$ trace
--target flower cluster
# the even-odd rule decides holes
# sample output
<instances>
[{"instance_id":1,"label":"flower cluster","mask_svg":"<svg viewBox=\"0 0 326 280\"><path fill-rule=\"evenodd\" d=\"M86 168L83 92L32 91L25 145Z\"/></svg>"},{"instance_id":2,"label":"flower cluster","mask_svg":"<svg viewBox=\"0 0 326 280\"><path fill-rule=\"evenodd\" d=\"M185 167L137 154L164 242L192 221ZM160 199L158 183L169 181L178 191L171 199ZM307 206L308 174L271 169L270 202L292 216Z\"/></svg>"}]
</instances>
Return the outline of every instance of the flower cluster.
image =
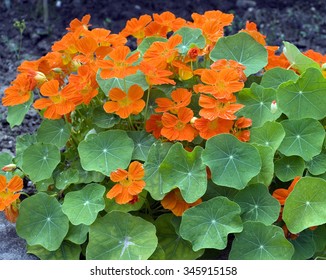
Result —
<instances>
[{"instance_id":1,"label":"flower cluster","mask_svg":"<svg viewBox=\"0 0 326 280\"><path fill-rule=\"evenodd\" d=\"M20 177L16 175L15 175L8 183L6 177L4 175L0 175L0 211L5 211L6 218L11 222L15 222L18 215L18 207L20 192L22 190L23 186L23 181Z\"/></svg>"}]
</instances>

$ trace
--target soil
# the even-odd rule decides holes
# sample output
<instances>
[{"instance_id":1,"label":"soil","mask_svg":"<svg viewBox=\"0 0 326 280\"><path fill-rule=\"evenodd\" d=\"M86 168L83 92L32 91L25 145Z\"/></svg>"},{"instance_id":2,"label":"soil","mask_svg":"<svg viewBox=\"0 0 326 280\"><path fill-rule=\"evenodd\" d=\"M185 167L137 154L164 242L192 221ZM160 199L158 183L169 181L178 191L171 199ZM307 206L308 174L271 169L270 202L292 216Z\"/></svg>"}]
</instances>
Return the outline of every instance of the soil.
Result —
<instances>
[{"instance_id":1,"label":"soil","mask_svg":"<svg viewBox=\"0 0 326 280\"><path fill-rule=\"evenodd\" d=\"M324 54L326 50L326 6L324 0L276 0L272 1L250 0L230 0L226 1L210 0L142 0L138 1L116 0L98 0L94 1L78 0L65 1L53 0L2 0L0 6L0 100L4 90L16 76L16 68L24 60L34 60L50 51L52 44L66 33L66 28L71 20L75 18L81 19L83 15L90 13L92 28L101 27L108 29L117 34L125 25L127 20L145 14L160 13L169 10L177 16L190 20L193 12L201 14L209 10L220 10L225 13L233 13L235 17L233 25L227 32L231 34L245 27L245 22L249 20L256 23L260 32L267 35L267 44L281 46L283 41L288 41L294 44L303 51L313 49ZM0 104L0 152L7 152L14 154L15 140L17 136L35 131L41 122L36 111L30 110L21 126L11 129L6 120L7 110ZM22 33L14 26L16 21L21 23L24 19L26 27ZM48 17L47 17L42 3L48 2ZM227 255L221 255L220 259L227 258Z\"/></svg>"}]
</instances>

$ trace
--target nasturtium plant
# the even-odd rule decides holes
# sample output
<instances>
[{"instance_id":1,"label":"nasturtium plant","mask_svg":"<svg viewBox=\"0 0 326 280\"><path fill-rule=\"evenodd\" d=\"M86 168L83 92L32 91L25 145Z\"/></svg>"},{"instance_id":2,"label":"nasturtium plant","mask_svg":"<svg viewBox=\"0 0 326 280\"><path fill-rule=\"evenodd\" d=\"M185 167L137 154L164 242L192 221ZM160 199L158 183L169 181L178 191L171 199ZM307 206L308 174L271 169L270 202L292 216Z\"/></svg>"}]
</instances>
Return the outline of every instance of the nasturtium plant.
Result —
<instances>
[{"instance_id":1,"label":"nasturtium plant","mask_svg":"<svg viewBox=\"0 0 326 280\"><path fill-rule=\"evenodd\" d=\"M90 15L71 21L66 34L49 48L49 53L34 61L22 61L16 79L5 89L1 104L8 108L7 120L12 128L21 125L27 112L32 109L41 116L41 123L34 133L17 136L14 156L4 151L0 156L0 209L9 221L16 223L16 232L27 242L27 252L41 259L133 260L194 259L219 258L220 252L232 259L325 259L326 243L326 143L325 139L326 109L326 56L312 50L302 51L289 42L283 42L283 46L269 46L264 35L259 32L255 23L249 21L240 31L233 30L230 35L224 35L224 29L232 24L234 15L216 11L192 14L192 20L186 20L167 11L130 19L118 35L105 28L91 28Z\"/></svg>"}]
</instances>

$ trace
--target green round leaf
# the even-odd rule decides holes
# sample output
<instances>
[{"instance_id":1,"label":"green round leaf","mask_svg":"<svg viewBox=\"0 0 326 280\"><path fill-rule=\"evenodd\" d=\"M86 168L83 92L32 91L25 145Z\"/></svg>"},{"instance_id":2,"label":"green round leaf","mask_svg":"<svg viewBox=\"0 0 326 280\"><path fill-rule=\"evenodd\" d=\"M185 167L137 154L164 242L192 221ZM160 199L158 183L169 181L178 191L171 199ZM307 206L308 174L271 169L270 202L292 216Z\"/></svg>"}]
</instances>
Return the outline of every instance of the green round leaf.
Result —
<instances>
[{"instance_id":1,"label":"green round leaf","mask_svg":"<svg viewBox=\"0 0 326 280\"><path fill-rule=\"evenodd\" d=\"M111 114L107 113L104 111L103 106L102 106L95 108L93 112L93 123L99 127L102 128L110 128L119 123L120 119L116 114Z\"/></svg>"},{"instance_id":2,"label":"green round leaf","mask_svg":"<svg viewBox=\"0 0 326 280\"><path fill-rule=\"evenodd\" d=\"M250 144L242 142L232 135L228 134L220 134L207 140L205 149L202 154L203 162L210 168L212 175L212 179L215 184L239 189L243 189L251 179L259 173L262 165L261 159L258 150Z\"/></svg>"},{"instance_id":3,"label":"green round leaf","mask_svg":"<svg viewBox=\"0 0 326 280\"><path fill-rule=\"evenodd\" d=\"M326 80L318 69L308 68L296 82L290 81L281 85L280 86L277 91L277 103L279 108L291 119L313 118L318 120L323 119L326 115L326 93L325 95L326 87Z\"/></svg>"},{"instance_id":4,"label":"green round leaf","mask_svg":"<svg viewBox=\"0 0 326 280\"><path fill-rule=\"evenodd\" d=\"M296 69L301 73L302 73L309 68L315 68L320 69L319 63L318 63L310 58L302 54L296 46L288 42L284 41L283 42L284 46L283 51L284 54L290 63L292 68Z\"/></svg>"},{"instance_id":5,"label":"green round leaf","mask_svg":"<svg viewBox=\"0 0 326 280\"><path fill-rule=\"evenodd\" d=\"M88 171L97 171L109 176L111 172L119 168L123 169L127 168L130 162L134 147L133 141L130 139L125 131L116 130L112 130L99 133L88 139L81 141L78 147L78 151L80 156L81 164L84 169Z\"/></svg>"},{"instance_id":6,"label":"green round leaf","mask_svg":"<svg viewBox=\"0 0 326 280\"><path fill-rule=\"evenodd\" d=\"M309 229L307 229L302 232L301 232L297 238L293 240L289 240L293 245L295 250L294 254L292 257L293 260L305 260L311 258L314 254L316 250L316 246L314 241L313 238L313 233L314 232Z\"/></svg>"},{"instance_id":7,"label":"green round leaf","mask_svg":"<svg viewBox=\"0 0 326 280\"><path fill-rule=\"evenodd\" d=\"M282 83L287 82L290 80L295 82L299 77L295 72L291 70L287 70L283 68L277 67L275 67L265 72L262 78L260 85L264 87L265 88L272 88L277 89Z\"/></svg>"},{"instance_id":8,"label":"green round leaf","mask_svg":"<svg viewBox=\"0 0 326 280\"><path fill-rule=\"evenodd\" d=\"M98 184L92 183L82 188L81 190L69 192L66 194L62 208L63 213L67 215L70 221L73 225L77 225L82 224L89 225L93 223L96 219L99 212L105 208L105 205L103 196L106 190L104 186Z\"/></svg>"},{"instance_id":9,"label":"green round leaf","mask_svg":"<svg viewBox=\"0 0 326 280\"><path fill-rule=\"evenodd\" d=\"M148 89L148 84L146 81L145 75L140 71L137 71L137 73L128 76L123 79L119 78L102 79L99 73L100 73L101 69L99 71L96 78L97 82L102 90L107 96L113 87L114 88L118 88L124 91L128 90L131 86L136 84L140 86L144 91Z\"/></svg>"},{"instance_id":10,"label":"green round leaf","mask_svg":"<svg viewBox=\"0 0 326 280\"><path fill-rule=\"evenodd\" d=\"M76 244L82 244L87 240L87 236L89 231L89 226L82 224L78 225L74 225L70 224L69 226L69 230L65 238L65 240L68 240Z\"/></svg>"},{"instance_id":11,"label":"green round leaf","mask_svg":"<svg viewBox=\"0 0 326 280\"><path fill-rule=\"evenodd\" d=\"M148 158L144 165L145 175L144 179L146 183L145 188L151 195L155 200L162 200L166 194L163 190L163 181L162 176L160 170L160 166L167 154L172 145L171 143L166 143L154 142L151 147L148 154Z\"/></svg>"},{"instance_id":12,"label":"green round leaf","mask_svg":"<svg viewBox=\"0 0 326 280\"><path fill-rule=\"evenodd\" d=\"M59 163L61 159L60 152L58 147L52 144L35 143L28 147L23 153L22 159L23 163L22 164L22 168L29 177L33 182L37 182L51 177L54 170Z\"/></svg>"},{"instance_id":13,"label":"green round leaf","mask_svg":"<svg viewBox=\"0 0 326 280\"><path fill-rule=\"evenodd\" d=\"M148 222L141 218L133 216L129 214L115 211L107 214L103 217L98 219L90 226L89 241L86 251L86 258L89 260L146 260L152 255L158 245L155 226L152 223Z\"/></svg>"},{"instance_id":14,"label":"green round leaf","mask_svg":"<svg viewBox=\"0 0 326 280\"><path fill-rule=\"evenodd\" d=\"M143 131L132 131L128 132L128 136L134 141L134 150L132 155L132 159L136 160L145 161L147 160L149 150L151 146L156 140L153 136L153 135L146 132L147 131L141 130Z\"/></svg>"},{"instance_id":15,"label":"green round leaf","mask_svg":"<svg viewBox=\"0 0 326 280\"><path fill-rule=\"evenodd\" d=\"M304 172L305 166L304 160L300 157L296 156L291 156L289 157L284 157L279 160L278 159L275 163L275 174L281 181L285 182L289 181L293 179L297 176L302 176L303 172Z\"/></svg>"},{"instance_id":16,"label":"green round leaf","mask_svg":"<svg viewBox=\"0 0 326 280\"><path fill-rule=\"evenodd\" d=\"M60 190L64 189L70 185L78 182L79 180L79 174L78 170L71 168L68 169L61 172L56 176L55 177L55 187Z\"/></svg>"},{"instance_id":17,"label":"green round leaf","mask_svg":"<svg viewBox=\"0 0 326 280\"><path fill-rule=\"evenodd\" d=\"M24 200L23 200L20 206L20 212L17 220L16 229L18 235L26 240L29 245L40 245L50 251L54 251L58 249L67 233L69 228L69 221L66 215L62 211L60 203L55 198L43 193L38 193Z\"/></svg>"},{"instance_id":18,"label":"green round leaf","mask_svg":"<svg viewBox=\"0 0 326 280\"><path fill-rule=\"evenodd\" d=\"M283 230L280 227L272 225L265 225L260 222L248 221L243 224L243 230L241 233L235 234L235 239L233 242L229 257L229 259L234 260L290 260L294 252L294 249L292 245L284 236Z\"/></svg>"},{"instance_id":19,"label":"green round leaf","mask_svg":"<svg viewBox=\"0 0 326 280\"><path fill-rule=\"evenodd\" d=\"M274 153L275 153L271 147L267 146L263 146L255 144L252 145L258 150L262 161L262 166L260 171L259 174L250 180L249 184L261 183L268 187L271 183L274 176Z\"/></svg>"},{"instance_id":20,"label":"green round leaf","mask_svg":"<svg viewBox=\"0 0 326 280\"><path fill-rule=\"evenodd\" d=\"M243 228L240 214L241 209L237 203L231 201L225 197L217 197L205 202L204 202L185 211L182 217L180 232L181 237L191 242L195 252L203 248L207 248L224 249L227 245L227 238L229 233L241 232Z\"/></svg>"},{"instance_id":21,"label":"green round leaf","mask_svg":"<svg viewBox=\"0 0 326 280\"><path fill-rule=\"evenodd\" d=\"M304 177L299 180L293 190L288 197L285 202L283 213L283 219L287 226L290 232L297 233L309 227L314 226L320 225L326 223L326 181L320 178Z\"/></svg>"},{"instance_id":22,"label":"green round leaf","mask_svg":"<svg viewBox=\"0 0 326 280\"><path fill-rule=\"evenodd\" d=\"M218 196L222 196L226 197L231 200L233 200L234 196L238 193L238 190L232 188L221 186L219 186L213 183L212 180L208 180L207 185L207 190L203 198L204 201L211 199Z\"/></svg>"},{"instance_id":23,"label":"green round leaf","mask_svg":"<svg viewBox=\"0 0 326 280\"><path fill-rule=\"evenodd\" d=\"M34 99L34 94L32 93L30 98L26 103L17 105L15 106L8 106L8 111L7 120L10 125L11 129L12 128L21 124L22 123L32 104Z\"/></svg>"},{"instance_id":24,"label":"green round leaf","mask_svg":"<svg viewBox=\"0 0 326 280\"><path fill-rule=\"evenodd\" d=\"M274 114L271 110L271 106L272 102L276 100L276 91L271 88L265 88L253 82L250 89L245 89L241 91L238 95L238 102L246 106L237 112L237 115L246 117L252 119L252 126L257 127L261 126L268 121L272 121L277 119L281 115L281 111L277 110Z\"/></svg>"},{"instance_id":25,"label":"green round leaf","mask_svg":"<svg viewBox=\"0 0 326 280\"><path fill-rule=\"evenodd\" d=\"M185 55L186 55L191 48L195 46L196 46L201 49L205 48L206 41L203 35L202 34L202 30L197 28L186 27L182 27L177 31L173 34L178 34L182 36L182 43L180 43L177 47L179 53Z\"/></svg>"},{"instance_id":26,"label":"green round leaf","mask_svg":"<svg viewBox=\"0 0 326 280\"><path fill-rule=\"evenodd\" d=\"M159 169L162 176L163 184L163 192L168 193L177 186L180 190L183 197L188 203L194 202L205 194L207 186L207 179L206 166L202 162L201 154L203 149L197 145L192 152L187 152L183 147L181 143L175 143L170 149L167 155L161 164Z\"/></svg>"},{"instance_id":27,"label":"green round leaf","mask_svg":"<svg viewBox=\"0 0 326 280\"><path fill-rule=\"evenodd\" d=\"M31 246L27 246L27 253L33 254L35 255L42 260L80 260L81 248L79 245L66 241L65 241L61 244L60 248L54 251L49 251L39 245Z\"/></svg>"},{"instance_id":28,"label":"green round leaf","mask_svg":"<svg viewBox=\"0 0 326 280\"><path fill-rule=\"evenodd\" d=\"M301 156L305 161L311 160L314 156L318 155L321 151L325 136L325 131L322 125L317 120L311 119L302 119L298 120L285 120L281 122L282 125L285 131L285 137L282 142L279 148L280 152L287 156L296 155Z\"/></svg>"},{"instance_id":29,"label":"green round leaf","mask_svg":"<svg viewBox=\"0 0 326 280\"><path fill-rule=\"evenodd\" d=\"M312 158L312 160L307 162L307 167L310 173L314 175L320 175L326 172L326 152L324 149L320 154Z\"/></svg>"},{"instance_id":30,"label":"green round leaf","mask_svg":"<svg viewBox=\"0 0 326 280\"><path fill-rule=\"evenodd\" d=\"M23 134L25 135L17 136L16 141L16 156L14 160L14 163L21 167L23 162L23 153L28 147L37 142L36 136L33 134Z\"/></svg>"},{"instance_id":31,"label":"green round leaf","mask_svg":"<svg viewBox=\"0 0 326 280\"><path fill-rule=\"evenodd\" d=\"M221 59L227 59L234 60L240 63L246 67L244 73L248 76L257 72L267 65L267 53L266 49L249 35L244 32L239 32L237 34L220 38L213 49L210 54L210 58L214 61Z\"/></svg>"},{"instance_id":32,"label":"green round leaf","mask_svg":"<svg viewBox=\"0 0 326 280\"><path fill-rule=\"evenodd\" d=\"M155 225L157 229L157 235L159 244L165 253L165 258L169 260L191 260L199 258L203 254L204 250L200 250L196 252L192 250L192 246L190 242L183 239L179 234L180 220L175 217L174 215L170 214L165 214L158 217L155 221Z\"/></svg>"},{"instance_id":33,"label":"green round leaf","mask_svg":"<svg viewBox=\"0 0 326 280\"><path fill-rule=\"evenodd\" d=\"M282 125L280 123L274 122L266 122L263 126L259 127L252 128L251 130L250 139L250 143L254 143L260 145L270 147L274 150L274 152L277 150L279 146L282 142L285 136L285 132Z\"/></svg>"},{"instance_id":34,"label":"green round leaf","mask_svg":"<svg viewBox=\"0 0 326 280\"><path fill-rule=\"evenodd\" d=\"M145 55L144 54L148 48L153 44L151 43L158 42L166 42L167 40L167 39L162 37L156 36L151 36L144 38L140 44L139 45L137 49L141 54L141 55Z\"/></svg>"},{"instance_id":35,"label":"green round leaf","mask_svg":"<svg viewBox=\"0 0 326 280\"><path fill-rule=\"evenodd\" d=\"M256 221L261 222L266 225L269 225L275 222L279 217L280 209L280 205L278 201L270 194L267 187L262 184L255 184L247 187L243 190L239 191L237 195L234 197L234 201L240 205L241 209L241 217L243 221Z\"/></svg>"},{"instance_id":36,"label":"green round leaf","mask_svg":"<svg viewBox=\"0 0 326 280\"><path fill-rule=\"evenodd\" d=\"M70 136L70 124L66 123L63 119L57 120L51 120L45 119L41 124L37 132L37 141L39 142L53 144L57 146L58 148L62 148L66 143L68 140Z\"/></svg>"}]
</instances>

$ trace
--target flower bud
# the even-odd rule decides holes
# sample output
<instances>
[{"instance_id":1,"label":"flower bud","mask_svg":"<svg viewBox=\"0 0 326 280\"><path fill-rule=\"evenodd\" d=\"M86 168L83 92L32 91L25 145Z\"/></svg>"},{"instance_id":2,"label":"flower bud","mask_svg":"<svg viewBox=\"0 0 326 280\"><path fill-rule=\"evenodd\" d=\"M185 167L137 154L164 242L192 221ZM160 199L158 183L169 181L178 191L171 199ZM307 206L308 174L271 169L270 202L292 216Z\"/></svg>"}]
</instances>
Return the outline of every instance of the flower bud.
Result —
<instances>
[{"instance_id":1,"label":"flower bud","mask_svg":"<svg viewBox=\"0 0 326 280\"><path fill-rule=\"evenodd\" d=\"M9 164L5 166L2 168L2 171L7 172L12 172L13 171L18 167L14 164Z\"/></svg>"},{"instance_id":2,"label":"flower bud","mask_svg":"<svg viewBox=\"0 0 326 280\"><path fill-rule=\"evenodd\" d=\"M198 118L197 117L193 117L190 121L191 125L192 123L193 125Z\"/></svg>"},{"instance_id":3,"label":"flower bud","mask_svg":"<svg viewBox=\"0 0 326 280\"><path fill-rule=\"evenodd\" d=\"M271 104L271 111L273 114L277 111L278 107L277 108L277 103L274 99Z\"/></svg>"}]
</instances>

